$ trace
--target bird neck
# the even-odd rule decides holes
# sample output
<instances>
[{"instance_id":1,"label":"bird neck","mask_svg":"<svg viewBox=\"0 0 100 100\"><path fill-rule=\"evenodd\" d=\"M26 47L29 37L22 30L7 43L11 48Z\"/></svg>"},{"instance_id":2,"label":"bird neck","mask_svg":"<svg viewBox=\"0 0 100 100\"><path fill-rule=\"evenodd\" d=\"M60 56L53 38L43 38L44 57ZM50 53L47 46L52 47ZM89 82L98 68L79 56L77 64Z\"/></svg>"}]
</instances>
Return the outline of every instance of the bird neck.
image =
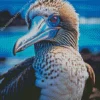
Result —
<instances>
[{"instance_id":1,"label":"bird neck","mask_svg":"<svg viewBox=\"0 0 100 100\"><path fill-rule=\"evenodd\" d=\"M37 53L42 50L46 51L45 52L45 53L49 51L47 50L53 49L51 48L58 45L58 44L54 42L48 41L44 41L46 40L42 41L41 41L37 43L33 46L35 46L35 53Z\"/></svg>"},{"instance_id":2,"label":"bird neck","mask_svg":"<svg viewBox=\"0 0 100 100\"><path fill-rule=\"evenodd\" d=\"M56 35L55 42L56 40L58 44L59 42L59 45L67 46L71 46L72 47L76 50L78 50L78 31L74 29L69 30L67 29L62 30L64 29L60 30L60 33L59 31L57 37Z\"/></svg>"},{"instance_id":3,"label":"bird neck","mask_svg":"<svg viewBox=\"0 0 100 100\"><path fill-rule=\"evenodd\" d=\"M34 45L35 47L35 52L36 54L40 52L41 50L45 52L45 53L50 51L53 47L58 46L64 46L62 47L70 46L74 48L76 50L78 50L78 41L76 40L78 40L76 35L69 31L65 31L64 34L63 32L61 36L57 35L60 37L57 37L56 43L55 41L43 41L39 42ZM58 41L57 42L57 40L58 40Z\"/></svg>"}]
</instances>

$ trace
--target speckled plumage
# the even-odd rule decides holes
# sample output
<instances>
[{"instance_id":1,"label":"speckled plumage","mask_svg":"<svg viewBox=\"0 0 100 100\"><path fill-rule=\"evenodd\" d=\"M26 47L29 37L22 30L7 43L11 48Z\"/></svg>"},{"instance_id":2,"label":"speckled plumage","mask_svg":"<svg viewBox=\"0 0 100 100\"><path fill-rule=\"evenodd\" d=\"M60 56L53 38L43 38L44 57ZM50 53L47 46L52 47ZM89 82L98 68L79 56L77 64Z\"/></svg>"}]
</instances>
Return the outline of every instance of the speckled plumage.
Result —
<instances>
[{"instance_id":1,"label":"speckled plumage","mask_svg":"<svg viewBox=\"0 0 100 100\"><path fill-rule=\"evenodd\" d=\"M84 84L88 77L87 69L83 60L79 53L71 47L65 46L67 47L52 46L52 50L51 47L48 50L48 51L49 52L45 51L45 48L40 50L37 55L33 65L33 68L35 68L37 80L36 78L36 86L42 88L40 100L81 100L82 94L83 96L83 92L85 85L86 84Z\"/></svg>"},{"instance_id":2,"label":"speckled plumage","mask_svg":"<svg viewBox=\"0 0 100 100\"><path fill-rule=\"evenodd\" d=\"M29 19L33 18L32 16L32 12L33 14L35 10L38 11L38 15L47 16L48 16L53 13L55 13L60 16L60 17L62 20L62 30L59 31L53 41L57 42L59 44L57 45L53 44L52 46L50 42L49 43L49 44L45 42L44 46L42 46L42 42L41 41L40 45L35 45L35 48L39 48L36 51L36 55L35 60L33 66L36 72L36 86L41 88L42 89L41 92L40 100L81 100L83 93L83 92L85 85L85 81L87 80L88 76L87 68L86 68L85 64L77 50L78 48L77 44L79 32L78 31L78 18L76 13L74 9L69 3L62 0L39 0L34 6L34 4L29 8L28 13L26 17L26 20L29 24Z\"/></svg>"}]
</instances>

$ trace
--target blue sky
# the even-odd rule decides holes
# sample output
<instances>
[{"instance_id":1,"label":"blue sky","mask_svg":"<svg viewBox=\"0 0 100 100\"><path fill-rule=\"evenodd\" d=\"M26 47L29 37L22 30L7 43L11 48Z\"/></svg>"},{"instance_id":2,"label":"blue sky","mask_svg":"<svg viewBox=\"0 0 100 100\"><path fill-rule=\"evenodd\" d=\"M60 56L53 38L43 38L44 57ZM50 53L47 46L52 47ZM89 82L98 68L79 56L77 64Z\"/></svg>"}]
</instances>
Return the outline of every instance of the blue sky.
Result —
<instances>
[{"instance_id":1,"label":"blue sky","mask_svg":"<svg viewBox=\"0 0 100 100\"><path fill-rule=\"evenodd\" d=\"M100 17L100 12L99 14L100 10L100 0L67 0L72 4L73 4L76 9L76 11L81 15L79 16L86 17L88 18L89 17ZM5 10L9 10L11 14L16 14L25 4L29 2L29 0L0 0L0 11ZM22 11L22 16L24 16L25 12L25 10ZM36 0L31 0L33 2ZM26 9L28 8L26 7L25 7ZM28 5L29 7L29 4Z\"/></svg>"}]
</instances>

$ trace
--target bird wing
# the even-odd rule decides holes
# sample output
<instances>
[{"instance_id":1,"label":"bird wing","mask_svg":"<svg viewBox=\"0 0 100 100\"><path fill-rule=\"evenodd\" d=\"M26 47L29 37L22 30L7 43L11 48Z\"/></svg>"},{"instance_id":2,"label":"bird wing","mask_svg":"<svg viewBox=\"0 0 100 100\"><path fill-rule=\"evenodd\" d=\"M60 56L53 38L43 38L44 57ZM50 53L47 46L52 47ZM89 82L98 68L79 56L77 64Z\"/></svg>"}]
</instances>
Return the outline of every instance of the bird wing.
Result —
<instances>
[{"instance_id":1,"label":"bird wing","mask_svg":"<svg viewBox=\"0 0 100 100\"><path fill-rule=\"evenodd\" d=\"M89 77L91 81L93 87L95 84L95 74L93 69L90 65L86 63L87 70L89 74Z\"/></svg>"},{"instance_id":2,"label":"bird wing","mask_svg":"<svg viewBox=\"0 0 100 100\"><path fill-rule=\"evenodd\" d=\"M39 92L40 94L40 89L35 86L35 78L34 69L32 67L33 61L34 63L34 58L30 58L21 63L17 65L8 71L8 72L1 75L0 74L0 78L2 81L0 85L0 100L31 100L35 99L33 100L38 100L39 94L40 96Z\"/></svg>"},{"instance_id":3,"label":"bird wing","mask_svg":"<svg viewBox=\"0 0 100 100\"><path fill-rule=\"evenodd\" d=\"M87 68L88 74L89 72L89 77L86 82L83 95L82 100L89 100L89 98L93 90L93 88L95 84L95 74L92 68L89 64L85 63L85 64Z\"/></svg>"}]
</instances>

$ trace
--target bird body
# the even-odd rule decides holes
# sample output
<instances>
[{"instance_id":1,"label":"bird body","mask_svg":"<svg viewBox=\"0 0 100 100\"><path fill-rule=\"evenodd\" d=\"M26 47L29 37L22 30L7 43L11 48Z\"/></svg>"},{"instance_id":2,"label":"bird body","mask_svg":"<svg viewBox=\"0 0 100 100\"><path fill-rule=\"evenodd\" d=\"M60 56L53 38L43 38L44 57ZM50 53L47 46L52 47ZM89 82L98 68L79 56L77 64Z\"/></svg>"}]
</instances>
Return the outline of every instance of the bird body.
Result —
<instances>
[{"instance_id":1,"label":"bird body","mask_svg":"<svg viewBox=\"0 0 100 100\"><path fill-rule=\"evenodd\" d=\"M46 46L45 48L40 50L37 55L36 58L36 60L34 60L33 68L35 69L36 75L36 83L35 83L37 87L41 88L41 93L40 100L81 100L81 99L85 85L86 84L84 84L88 77L88 74L87 69L83 60L79 53L71 47L67 46L66 47L52 46L53 47L48 46L51 48L46 49Z\"/></svg>"},{"instance_id":2,"label":"bird body","mask_svg":"<svg viewBox=\"0 0 100 100\"><path fill-rule=\"evenodd\" d=\"M71 4L66 1L62 0L38 0L38 1L31 5L27 12L26 17L26 21L29 28L29 33L24 36L17 41L14 47L13 53L16 54L16 53L21 51L33 44L34 44L35 50L35 56L33 61L27 63L23 63L26 65L20 64L22 65L14 69L3 75L2 74L3 81L0 87L0 92L2 100L14 100L14 96L15 96L17 100L22 100L22 98L28 94L28 97L32 100L81 100L83 95L84 89L87 81L89 77L89 73L87 69L87 66L79 53L78 48L79 30L78 28L79 24L78 20L78 16L75 10ZM36 17L41 16L42 17L37 20L38 21L38 25L33 25L33 22ZM24 98L24 100L28 100L30 99ZM16 72L18 73L14 73L14 71ZM89 94L88 97L86 98L89 98ZM31 94L30 92L31 89ZM37 93L35 92L38 91ZM33 97L32 95L33 92Z\"/></svg>"}]
</instances>

